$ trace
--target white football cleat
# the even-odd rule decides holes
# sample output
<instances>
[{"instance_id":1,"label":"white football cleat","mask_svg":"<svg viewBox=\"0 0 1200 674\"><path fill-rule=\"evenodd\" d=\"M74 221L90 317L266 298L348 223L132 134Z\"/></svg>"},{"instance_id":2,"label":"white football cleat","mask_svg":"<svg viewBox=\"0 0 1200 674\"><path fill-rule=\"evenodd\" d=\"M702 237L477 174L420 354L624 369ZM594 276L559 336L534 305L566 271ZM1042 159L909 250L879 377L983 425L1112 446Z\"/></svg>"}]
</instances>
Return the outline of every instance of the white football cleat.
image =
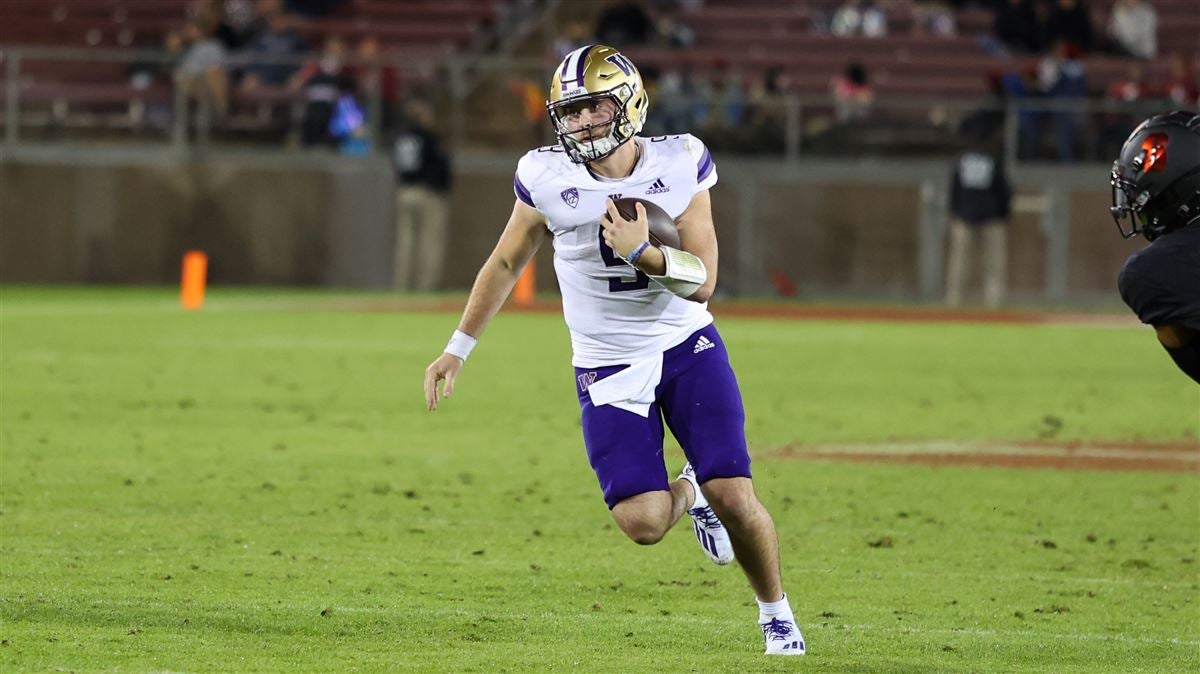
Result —
<instances>
[{"instance_id":1,"label":"white football cleat","mask_svg":"<svg viewBox=\"0 0 1200 674\"><path fill-rule=\"evenodd\" d=\"M760 622L765 641L765 655L805 655L806 647L804 639L793 618L785 617L776 617L766 622Z\"/></svg>"},{"instance_id":2,"label":"white football cleat","mask_svg":"<svg viewBox=\"0 0 1200 674\"><path fill-rule=\"evenodd\" d=\"M726 565L734 561L735 556L728 532L714 511L709 506L698 484L693 467L688 462L678 478L686 480L692 485L696 496L692 507L687 512L692 519L696 537L707 556L717 565Z\"/></svg>"}]
</instances>

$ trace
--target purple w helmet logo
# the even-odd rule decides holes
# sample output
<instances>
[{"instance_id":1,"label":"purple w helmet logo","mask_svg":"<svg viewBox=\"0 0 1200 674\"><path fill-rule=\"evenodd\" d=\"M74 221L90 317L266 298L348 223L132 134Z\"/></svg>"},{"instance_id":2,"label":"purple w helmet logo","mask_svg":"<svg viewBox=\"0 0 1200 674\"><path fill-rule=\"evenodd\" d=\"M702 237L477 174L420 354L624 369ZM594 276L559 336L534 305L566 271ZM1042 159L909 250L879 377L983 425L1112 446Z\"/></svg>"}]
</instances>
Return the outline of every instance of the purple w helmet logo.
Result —
<instances>
[{"instance_id":1,"label":"purple w helmet logo","mask_svg":"<svg viewBox=\"0 0 1200 674\"><path fill-rule=\"evenodd\" d=\"M566 204L572 208L576 208L579 198L579 194L577 188L572 187L562 191L560 196Z\"/></svg>"}]
</instances>

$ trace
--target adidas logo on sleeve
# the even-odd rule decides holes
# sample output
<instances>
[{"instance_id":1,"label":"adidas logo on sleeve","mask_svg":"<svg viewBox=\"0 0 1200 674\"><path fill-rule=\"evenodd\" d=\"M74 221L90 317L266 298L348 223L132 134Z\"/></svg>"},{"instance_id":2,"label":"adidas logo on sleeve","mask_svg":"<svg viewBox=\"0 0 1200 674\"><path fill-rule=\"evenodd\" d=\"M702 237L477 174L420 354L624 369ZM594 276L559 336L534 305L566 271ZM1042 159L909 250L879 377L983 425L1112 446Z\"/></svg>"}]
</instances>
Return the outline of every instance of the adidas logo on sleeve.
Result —
<instances>
[{"instance_id":1,"label":"adidas logo on sleeve","mask_svg":"<svg viewBox=\"0 0 1200 674\"><path fill-rule=\"evenodd\" d=\"M697 341L694 347L693 353L697 354L709 349L715 348L717 345L702 334Z\"/></svg>"}]
</instances>

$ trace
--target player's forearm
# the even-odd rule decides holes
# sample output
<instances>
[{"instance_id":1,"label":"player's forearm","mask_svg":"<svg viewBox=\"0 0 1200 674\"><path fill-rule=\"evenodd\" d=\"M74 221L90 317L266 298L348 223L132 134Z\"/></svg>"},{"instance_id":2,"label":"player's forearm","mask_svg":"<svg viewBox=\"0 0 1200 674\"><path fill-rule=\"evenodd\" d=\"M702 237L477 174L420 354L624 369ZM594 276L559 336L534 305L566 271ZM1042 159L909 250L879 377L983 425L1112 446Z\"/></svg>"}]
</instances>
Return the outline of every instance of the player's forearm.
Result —
<instances>
[{"instance_id":1,"label":"player's forearm","mask_svg":"<svg viewBox=\"0 0 1200 674\"><path fill-rule=\"evenodd\" d=\"M516 268L495 257L490 257L481 268L472 287L458 330L478 339L488 324L499 310L513 288L523 268Z\"/></svg>"},{"instance_id":2,"label":"player's forearm","mask_svg":"<svg viewBox=\"0 0 1200 674\"><path fill-rule=\"evenodd\" d=\"M715 286L715 259L711 269L702 258L686 251L669 248L665 250L650 245L636 257L635 266L670 291L687 300L702 303L707 302Z\"/></svg>"},{"instance_id":3,"label":"player's forearm","mask_svg":"<svg viewBox=\"0 0 1200 674\"><path fill-rule=\"evenodd\" d=\"M640 270L648 275L655 276L660 276L664 274L666 269L666 262L664 254L656 246L650 246L638 257L636 266Z\"/></svg>"}]
</instances>

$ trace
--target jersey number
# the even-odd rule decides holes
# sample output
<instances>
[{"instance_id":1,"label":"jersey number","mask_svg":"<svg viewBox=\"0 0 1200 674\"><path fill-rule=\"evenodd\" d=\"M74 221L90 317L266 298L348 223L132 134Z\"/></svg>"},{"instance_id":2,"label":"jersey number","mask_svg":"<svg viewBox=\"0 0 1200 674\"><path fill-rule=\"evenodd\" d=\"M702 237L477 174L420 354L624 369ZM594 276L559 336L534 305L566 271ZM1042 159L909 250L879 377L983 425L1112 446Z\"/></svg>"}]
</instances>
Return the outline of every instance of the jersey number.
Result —
<instances>
[{"instance_id":1,"label":"jersey number","mask_svg":"<svg viewBox=\"0 0 1200 674\"><path fill-rule=\"evenodd\" d=\"M621 292L646 289L649 285L650 279L646 274L638 270L635 279L630 281L617 277L608 278L609 292ZM599 230L599 244L601 256L605 263L605 267L612 267L629 266L626 262L617 257L614 252L605 241L602 226Z\"/></svg>"}]
</instances>

